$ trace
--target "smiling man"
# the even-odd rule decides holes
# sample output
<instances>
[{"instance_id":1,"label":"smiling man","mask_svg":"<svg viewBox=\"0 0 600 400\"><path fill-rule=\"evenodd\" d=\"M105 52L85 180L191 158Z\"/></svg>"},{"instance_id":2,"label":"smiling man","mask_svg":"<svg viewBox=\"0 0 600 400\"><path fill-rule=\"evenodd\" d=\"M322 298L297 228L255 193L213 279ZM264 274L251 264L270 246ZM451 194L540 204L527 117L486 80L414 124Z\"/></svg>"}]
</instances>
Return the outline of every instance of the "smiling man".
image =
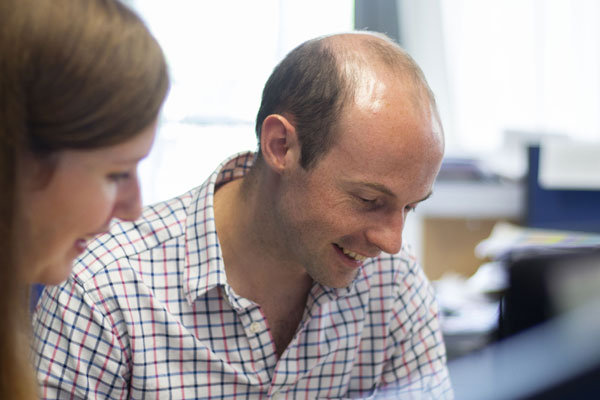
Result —
<instances>
[{"instance_id":1,"label":"smiling man","mask_svg":"<svg viewBox=\"0 0 600 400\"><path fill-rule=\"evenodd\" d=\"M64 286L45 291L35 317L38 373L47 399L69 394L76 398L264 398L340 398L367 397L376 393L393 398L452 398L433 290L413 256L402 243L402 231L409 212L430 195L443 157L444 141L434 99L419 68L406 53L384 36L359 32L314 39L296 48L278 65L266 84L257 118L258 152L233 156L220 166L204 185L174 200L148 208L139 222L113 225L110 234L99 237L79 261L70 280Z\"/></svg>"}]
</instances>

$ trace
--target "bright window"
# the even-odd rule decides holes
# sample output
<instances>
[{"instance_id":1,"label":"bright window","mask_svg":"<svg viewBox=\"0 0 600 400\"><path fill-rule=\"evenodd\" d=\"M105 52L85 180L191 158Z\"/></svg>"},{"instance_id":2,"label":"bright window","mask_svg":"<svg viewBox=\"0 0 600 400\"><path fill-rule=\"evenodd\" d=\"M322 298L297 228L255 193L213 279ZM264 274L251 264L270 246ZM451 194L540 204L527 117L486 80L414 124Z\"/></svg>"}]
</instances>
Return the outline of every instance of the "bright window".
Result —
<instances>
[{"instance_id":1,"label":"bright window","mask_svg":"<svg viewBox=\"0 0 600 400\"><path fill-rule=\"evenodd\" d=\"M598 139L600 129L600 3L594 0L443 0L442 5L447 61L455 113L456 131L463 148L469 151L494 150L501 144L503 132L507 130L522 130L531 132L564 134L581 139Z\"/></svg>"},{"instance_id":2,"label":"bright window","mask_svg":"<svg viewBox=\"0 0 600 400\"><path fill-rule=\"evenodd\" d=\"M235 152L255 149L254 119L259 107L262 88L273 68L290 50L305 40L324 34L352 30L354 17L352 0L312 0L208 1L186 0L129 0L129 4L141 15L162 46L168 61L172 78L172 88L163 110L162 121L155 145L150 156L140 167L144 203L148 204L177 195L202 183L221 161Z\"/></svg>"},{"instance_id":3,"label":"bright window","mask_svg":"<svg viewBox=\"0 0 600 400\"><path fill-rule=\"evenodd\" d=\"M560 136L579 141L600 141L600 1L590 0L398 0L403 44L421 65L436 95L447 137L447 155L481 157L498 170L510 176L521 176L525 171L524 144L542 141L551 136Z\"/></svg>"}]
</instances>

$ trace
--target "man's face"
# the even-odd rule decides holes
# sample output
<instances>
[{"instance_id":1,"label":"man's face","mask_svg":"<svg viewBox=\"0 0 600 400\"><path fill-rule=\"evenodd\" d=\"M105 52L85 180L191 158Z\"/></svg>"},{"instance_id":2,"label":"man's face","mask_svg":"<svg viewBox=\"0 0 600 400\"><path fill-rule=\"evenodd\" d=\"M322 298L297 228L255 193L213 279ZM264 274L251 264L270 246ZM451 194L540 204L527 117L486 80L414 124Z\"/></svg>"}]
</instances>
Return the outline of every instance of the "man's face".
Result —
<instances>
[{"instance_id":1,"label":"man's face","mask_svg":"<svg viewBox=\"0 0 600 400\"><path fill-rule=\"evenodd\" d=\"M283 176L282 195L276 203L282 247L291 261L300 266L316 281L329 287L344 287L352 282L364 260L382 252L394 254L401 250L402 232L407 215L421 201L429 196L443 156L443 139L437 124L433 124L429 107L426 103L418 107L399 83L378 83L361 95L359 91L355 102L344 109L335 145L308 171L296 166Z\"/></svg>"}]
</instances>

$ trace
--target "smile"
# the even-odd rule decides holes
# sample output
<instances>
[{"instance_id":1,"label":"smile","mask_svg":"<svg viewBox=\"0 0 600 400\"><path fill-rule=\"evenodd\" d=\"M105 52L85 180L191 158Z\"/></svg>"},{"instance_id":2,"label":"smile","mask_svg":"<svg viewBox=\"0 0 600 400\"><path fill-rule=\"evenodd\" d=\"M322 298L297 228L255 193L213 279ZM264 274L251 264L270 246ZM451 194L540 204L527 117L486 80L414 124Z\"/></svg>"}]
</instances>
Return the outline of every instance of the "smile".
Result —
<instances>
[{"instance_id":1,"label":"smile","mask_svg":"<svg viewBox=\"0 0 600 400\"><path fill-rule=\"evenodd\" d=\"M339 248L343 253L344 254L350 258L354 259L356 261L360 262L364 262L368 257L362 255L351 251L346 249L342 247L337 244L334 245Z\"/></svg>"}]
</instances>

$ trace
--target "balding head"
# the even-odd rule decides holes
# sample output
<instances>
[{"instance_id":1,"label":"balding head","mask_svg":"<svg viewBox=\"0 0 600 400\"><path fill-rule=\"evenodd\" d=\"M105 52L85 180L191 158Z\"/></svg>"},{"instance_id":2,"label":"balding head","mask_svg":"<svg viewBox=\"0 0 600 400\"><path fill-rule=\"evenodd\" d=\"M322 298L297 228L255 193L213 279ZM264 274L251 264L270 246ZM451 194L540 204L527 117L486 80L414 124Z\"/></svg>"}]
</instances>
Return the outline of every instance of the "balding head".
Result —
<instances>
[{"instance_id":1,"label":"balding head","mask_svg":"<svg viewBox=\"0 0 600 400\"><path fill-rule=\"evenodd\" d=\"M435 106L435 99L420 68L410 55L385 35L371 32L356 32L329 36L321 39L324 45L331 50L336 59L340 74L346 83L347 94L346 101L354 99L360 101L359 97L362 92L369 91L374 82L384 76L396 79L408 89L407 93L414 95L413 102L419 106L425 101Z\"/></svg>"},{"instance_id":2,"label":"balding head","mask_svg":"<svg viewBox=\"0 0 600 400\"><path fill-rule=\"evenodd\" d=\"M379 90L383 80L394 79L401 83L415 108L430 113L441 131L441 127L433 95L419 67L407 53L385 35L367 32L357 32L322 37L305 42L288 54L275 69L264 88L261 106L257 116L256 131L259 144L263 121L268 115L275 114L285 115L295 126L302 146L301 165L308 169L328 151L336 139L338 123L345 107L351 103L366 101Z\"/></svg>"}]
</instances>

